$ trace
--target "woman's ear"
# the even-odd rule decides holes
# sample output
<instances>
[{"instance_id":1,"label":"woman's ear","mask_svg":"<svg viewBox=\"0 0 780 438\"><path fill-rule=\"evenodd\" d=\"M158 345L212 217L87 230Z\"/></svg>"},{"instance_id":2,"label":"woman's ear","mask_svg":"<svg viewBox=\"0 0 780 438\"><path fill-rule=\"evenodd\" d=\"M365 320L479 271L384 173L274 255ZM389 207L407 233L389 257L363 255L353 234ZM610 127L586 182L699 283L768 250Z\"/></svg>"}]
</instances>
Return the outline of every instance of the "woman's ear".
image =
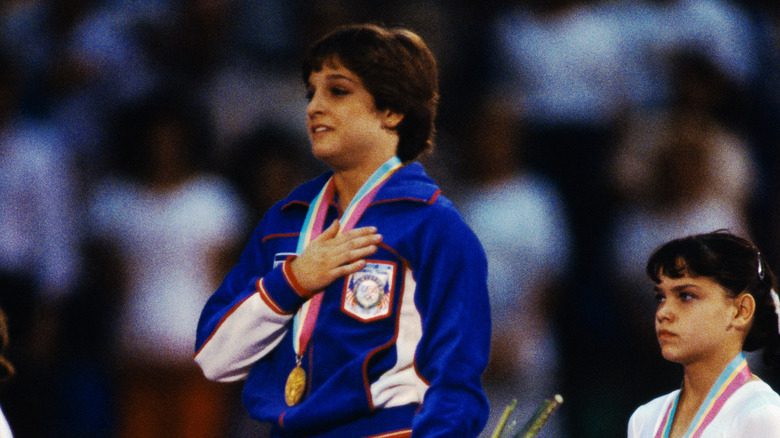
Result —
<instances>
[{"instance_id":1,"label":"woman's ear","mask_svg":"<svg viewBox=\"0 0 780 438\"><path fill-rule=\"evenodd\" d=\"M738 294L735 298L734 304L736 308L736 312L734 316L733 323L735 327L747 330L750 328L755 311L756 305L755 298L750 294L746 292Z\"/></svg>"},{"instance_id":2,"label":"woman's ear","mask_svg":"<svg viewBox=\"0 0 780 438\"><path fill-rule=\"evenodd\" d=\"M404 115L400 113L388 109L384 111L383 128L388 129L395 130L404 118Z\"/></svg>"}]
</instances>

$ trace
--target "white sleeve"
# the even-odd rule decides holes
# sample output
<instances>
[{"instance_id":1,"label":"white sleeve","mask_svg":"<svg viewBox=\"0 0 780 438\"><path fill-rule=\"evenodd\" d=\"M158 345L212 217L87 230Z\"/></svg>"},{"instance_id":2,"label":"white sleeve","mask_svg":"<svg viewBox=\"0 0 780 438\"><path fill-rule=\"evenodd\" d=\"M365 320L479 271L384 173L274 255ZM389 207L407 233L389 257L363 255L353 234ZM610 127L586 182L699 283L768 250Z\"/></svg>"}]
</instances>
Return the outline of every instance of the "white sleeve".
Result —
<instances>
[{"instance_id":1,"label":"white sleeve","mask_svg":"<svg viewBox=\"0 0 780 438\"><path fill-rule=\"evenodd\" d=\"M733 436L758 437L780 437L780 405L774 404L766 404L758 408L747 411L742 413L741 418L736 423L739 429L734 431L737 435Z\"/></svg>"},{"instance_id":2,"label":"white sleeve","mask_svg":"<svg viewBox=\"0 0 780 438\"><path fill-rule=\"evenodd\" d=\"M260 290L250 296L227 314L197 352L194 359L203 371L205 376L211 380L226 382L241 380L247 376L253 364L273 350L284 337L289 328L289 322L294 315L283 313L273 307L263 297L264 291L260 285Z\"/></svg>"},{"instance_id":3,"label":"white sleeve","mask_svg":"<svg viewBox=\"0 0 780 438\"><path fill-rule=\"evenodd\" d=\"M635 410L629 419L627 433L627 438L640 438L638 422L638 410Z\"/></svg>"},{"instance_id":4,"label":"white sleeve","mask_svg":"<svg viewBox=\"0 0 780 438\"><path fill-rule=\"evenodd\" d=\"M0 438L13 438L12 432L7 420L1 408L0 410Z\"/></svg>"}]
</instances>

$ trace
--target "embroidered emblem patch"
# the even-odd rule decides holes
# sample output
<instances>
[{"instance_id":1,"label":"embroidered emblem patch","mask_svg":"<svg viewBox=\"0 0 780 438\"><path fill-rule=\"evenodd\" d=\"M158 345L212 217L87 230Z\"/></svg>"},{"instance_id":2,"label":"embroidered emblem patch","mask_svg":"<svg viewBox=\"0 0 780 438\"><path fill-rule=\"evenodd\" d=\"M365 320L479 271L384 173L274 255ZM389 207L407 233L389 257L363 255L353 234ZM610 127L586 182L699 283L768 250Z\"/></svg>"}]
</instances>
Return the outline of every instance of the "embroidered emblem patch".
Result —
<instances>
[{"instance_id":1,"label":"embroidered emblem patch","mask_svg":"<svg viewBox=\"0 0 780 438\"><path fill-rule=\"evenodd\" d=\"M382 318L389 315L392 300L395 264L387 262L369 261L362 270L352 274L345 280L345 288L342 300L342 310L352 316L364 321L369 321Z\"/></svg>"}]
</instances>

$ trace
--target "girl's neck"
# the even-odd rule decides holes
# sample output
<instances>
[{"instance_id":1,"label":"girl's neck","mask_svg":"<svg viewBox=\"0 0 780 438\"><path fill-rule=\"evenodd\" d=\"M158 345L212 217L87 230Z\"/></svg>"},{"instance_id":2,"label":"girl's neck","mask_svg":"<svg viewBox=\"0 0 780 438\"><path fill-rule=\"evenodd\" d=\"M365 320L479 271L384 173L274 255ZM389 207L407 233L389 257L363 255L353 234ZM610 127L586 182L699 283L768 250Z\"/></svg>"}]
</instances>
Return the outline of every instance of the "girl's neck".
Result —
<instances>
[{"instance_id":1,"label":"girl's neck","mask_svg":"<svg viewBox=\"0 0 780 438\"><path fill-rule=\"evenodd\" d=\"M739 352L724 351L724 352L708 360L699 361L690 363L684 366L684 372L683 385L681 397L692 400L703 401L718 378L723 371Z\"/></svg>"}]
</instances>

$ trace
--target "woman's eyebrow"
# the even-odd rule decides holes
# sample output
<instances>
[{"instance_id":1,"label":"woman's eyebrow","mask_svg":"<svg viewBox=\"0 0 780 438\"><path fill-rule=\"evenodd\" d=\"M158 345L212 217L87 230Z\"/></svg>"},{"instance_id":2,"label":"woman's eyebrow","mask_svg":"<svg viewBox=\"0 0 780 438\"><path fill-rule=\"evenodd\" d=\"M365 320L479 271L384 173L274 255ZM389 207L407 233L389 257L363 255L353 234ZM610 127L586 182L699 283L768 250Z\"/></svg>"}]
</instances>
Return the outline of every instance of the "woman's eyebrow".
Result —
<instances>
[{"instance_id":1,"label":"woman's eyebrow","mask_svg":"<svg viewBox=\"0 0 780 438\"><path fill-rule=\"evenodd\" d=\"M346 80L353 83L358 82L353 79L353 78L337 73L331 73L333 74L328 74L325 79L332 80Z\"/></svg>"}]
</instances>

